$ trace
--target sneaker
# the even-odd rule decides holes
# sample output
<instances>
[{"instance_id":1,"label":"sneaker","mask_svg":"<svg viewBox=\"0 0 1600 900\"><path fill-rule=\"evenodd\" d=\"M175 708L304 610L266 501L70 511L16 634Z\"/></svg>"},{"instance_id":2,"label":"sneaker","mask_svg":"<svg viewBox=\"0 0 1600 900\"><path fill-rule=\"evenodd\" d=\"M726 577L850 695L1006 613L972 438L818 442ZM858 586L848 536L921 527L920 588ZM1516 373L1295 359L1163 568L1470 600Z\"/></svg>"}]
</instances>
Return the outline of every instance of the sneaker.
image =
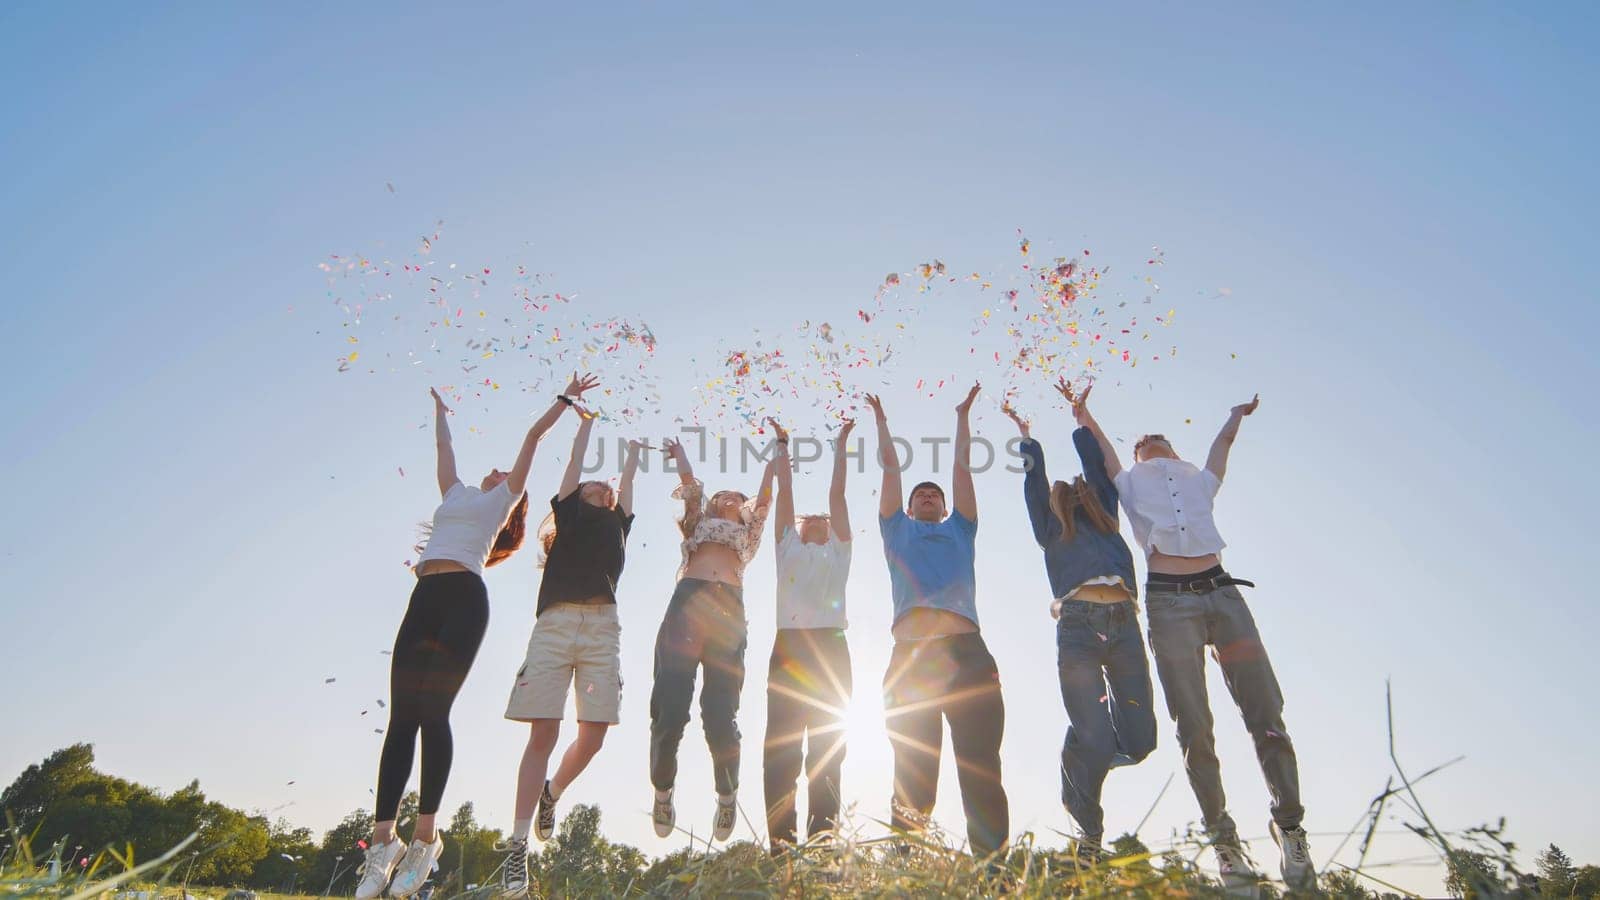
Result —
<instances>
[{"instance_id":1,"label":"sneaker","mask_svg":"<svg viewBox=\"0 0 1600 900\"><path fill-rule=\"evenodd\" d=\"M550 840L555 831L556 823L556 807L557 801L550 791L550 782L546 780L538 803L535 824L535 834L541 842Z\"/></svg>"},{"instance_id":2,"label":"sneaker","mask_svg":"<svg viewBox=\"0 0 1600 900\"><path fill-rule=\"evenodd\" d=\"M1107 854L1103 847L1101 836L1080 832L1077 838L1073 840L1073 854L1078 866L1086 868L1090 868L1107 859Z\"/></svg>"},{"instance_id":3,"label":"sneaker","mask_svg":"<svg viewBox=\"0 0 1600 900\"><path fill-rule=\"evenodd\" d=\"M675 821L675 813L672 796L672 791L668 790L665 799L660 799L660 792L657 792L653 805L652 815L655 834L663 838L670 836L674 829Z\"/></svg>"},{"instance_id":4,"label":"sneaker","mask_svg":"<svg viewBox=\"0 0 1600 900\"><path fill-rule=\"evenodd\" d=\"M501 870L501 887L499 895L503 897L525 897L529 891L528 862L528 844L526 840L514 838L503 843L494 844L494 851L506 853L506 857Z\"/></svg>"},{"instance_id":5,"label":"sneaker","mask_svg":"<svg viewBox=\"0 0 1600 900\"><path fill-rule=\"evenodd\" d=\"M372 900L381 896L388 885L392 874L405 853L405 845L397 838L392 838L387 844L372 844L365 850L365 859L359 870L362 876L355 892L355 900Z\"/></svg>"},{"instance_id":6,"label":"sneaker","mask_svg":"<svg viewBox=\"0 0 1600 900\"><path fill-rule=\"evenodd\" d=\"M1243 848L1237 843L1214 843L1213 848L1217 859L1219 872L1225 891L1231 894L1243 892L1252 897L1259 878Z\"/></svg>"},{"instance_id":7,"label":"sneaker","mask_svg":"<svg viewBox=\"0 0 1600 900\"><path fill-rule=\"evenodd\" d=\"M426 844L415 838L407 850L403 861L391 882L389 893L391 897L400 898L408 897L420 890L431 875L435 864L443 850L442 835L436 833L433 842Z\"/></svg>"},{"instance_id":8,"label":"sneaker","mask_svg":"<svg viewBox=\"0 0 1600 900\"><path fill-rule=\"evenodd\" d=\"M1306 832L1301 826L1285 830L1274 821L1269 824L1269 832L1280 849L1280 866L1283 880L1291 889L1308 890L1315 886L1316 876L1310 855Z\"/></svg>"},{"instance_id":9,"label":"sneaker","mask_svg":"<svg viewBox=\"0 0 1600 900\"><path fill-rule=\"evenodd\" d=\"M719 795L713 825L713 839L719 841L725 841L730 838L735 828L737 817L737 809L735 796L730 795L726 800Z\"/></svg>"}]
</instances>

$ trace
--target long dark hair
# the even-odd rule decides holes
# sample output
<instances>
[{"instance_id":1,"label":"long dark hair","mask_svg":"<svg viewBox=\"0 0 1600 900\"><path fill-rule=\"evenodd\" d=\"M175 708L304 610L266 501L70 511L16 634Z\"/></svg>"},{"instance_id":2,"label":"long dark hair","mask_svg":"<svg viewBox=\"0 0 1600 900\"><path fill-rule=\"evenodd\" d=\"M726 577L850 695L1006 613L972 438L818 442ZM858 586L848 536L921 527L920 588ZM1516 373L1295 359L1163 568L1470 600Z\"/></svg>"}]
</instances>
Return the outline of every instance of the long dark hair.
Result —
<instances>
[{"instance_id":1,"label":"long dark hair","mask_svg":"<svg viewBox=\"0 0 1600 900\"><path fill-rule=\"evenodd\" d=\"M1075 509L1082 508L1093 526L1099 531L1108 533L1117 531L1118 525L1115 516L1107 512L1084 477L1079 474L1070 484L1059 480L1052 485L1050 497L1050 507L1062 524L1064 541L1075 540L1076 528Z\"/></svg>"},{"instance_id":2,"label":"long dark hair","mask_svg":"<svg viewBox=\"0 0 1600 900\"><path fill-rule=\"evenodd\" d=\"M509 558L521 547L526 535L526 524L529 498L526 490L511 511L506 522L502 527L493 544L485 565L490 568Z\"/></svg>"}]
</instances>

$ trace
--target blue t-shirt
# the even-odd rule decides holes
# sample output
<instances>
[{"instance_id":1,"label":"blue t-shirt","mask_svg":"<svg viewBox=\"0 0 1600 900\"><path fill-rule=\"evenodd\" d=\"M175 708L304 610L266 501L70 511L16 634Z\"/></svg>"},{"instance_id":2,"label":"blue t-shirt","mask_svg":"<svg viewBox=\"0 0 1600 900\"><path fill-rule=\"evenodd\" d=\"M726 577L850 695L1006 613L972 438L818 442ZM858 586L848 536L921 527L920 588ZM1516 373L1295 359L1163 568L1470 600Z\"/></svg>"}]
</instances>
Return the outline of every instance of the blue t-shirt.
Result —
<instances>
[{"instance_id":1,"label":"blue t-shirt","mask_svg":"<svg viewBox=\"0 0 1600 900\"><path fill-rule=\"evenodd\" d=\"M975 540L977 524L955 511L941 523L930 523L913 519L899 509L893 516L878 519L891 579L895 622L916 607L941 609L956 613L977 624L975 572Z\"/></svg>"}]
</instances>

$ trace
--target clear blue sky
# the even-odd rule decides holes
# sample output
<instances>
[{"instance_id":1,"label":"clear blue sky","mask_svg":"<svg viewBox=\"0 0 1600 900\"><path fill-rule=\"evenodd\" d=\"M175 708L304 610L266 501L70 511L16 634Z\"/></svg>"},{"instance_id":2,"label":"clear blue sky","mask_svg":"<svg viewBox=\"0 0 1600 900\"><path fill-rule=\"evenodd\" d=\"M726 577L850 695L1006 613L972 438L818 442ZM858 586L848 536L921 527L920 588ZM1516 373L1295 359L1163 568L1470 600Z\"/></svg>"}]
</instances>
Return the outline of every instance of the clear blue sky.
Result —
<instances>
[{"instance_id":1,"label":"clear blue sky","mask_svg":"<svg viewBox=\"0 0 1600 900\"><path fill-rule=\"evenodd\" d=\"M1402 758L1416 769L1466 754L1425 792L1436 821L1459 829L1503 816L1526 849L1557 841L1581 862L1600 862L1589 688L1597 671L1588 559L1599 492L1583 461L1597 437L1595 203L1596 11L1583 3L1514 10L1483 3L1103 8L1017 3L993 9L835 5L778 12L726 6L624 5L599 14L500 7L78 7L13 3L0 12L0 71L9 87L0 146L0 205L9 226L0 362L13 405L0 441L6 583L0 605L9 676L0 778L73 741L92 741L108 771L170 789L197 777L214 798L322 829L371 799L386 656L412 580L400 563L437 497L426 476L432 456L422 375L333 371L343 335L314 264L329 254L403 247L444 218L441 261L529 264L595 314L643 318L657 331L663 394L686 405L696 352L805 319L848 321L887 273L938 256L959 270L1014 265L1016 231L1135 266L1161 245L1181 357L1095 392L1103 424L1121 436L1162 429L1198 457L1230 405L1260 390L1218 503L1229 568L1261 584L1249 596L1285 688L1313 833L1344 832L1387 778L1383 682L1393 679ZM1003 756L1015 831L1067 830L1055 768L1062 727L1042 561L1028 540L1018 477L997 469L980 477L979 604L1010 712ZM657 855L677 846L649 834L646 744L649 649L677 564L666 475L644 475L624 588L625 719L570 799L602 804L608 834ZM499 718L531 624L537 575L530 553L491 573L492 629L456 709L457 763L445 807L473 799L483 820L507 827L523 730ZM858 699L844 789L863 815L884 816L891 783L875 690L889 652L887 577L870 530L859 547L849 592ZM1132 827L1171 772L1181 773L1144 832L1154 842L1197 817L1167 720L1154 757L1108 781L1109 828ZM772 579L769 549L752 565L743 801L756 816ZM463 471L504 464L545 390L466 404L456 422ZM1265 835L1265 788L1219 678L1212 693L1232 810L1248 835ZM918 396L911 380L951 374L936 332L884 390L898 430L945 434L955 395ZM708 828L713 794L697 725L683 749L679 820ZM557 484L571 422L542 449L529 485L538 499ZM1035 404L1056 474L1071 473L1067 419ZM849 494L858 524L870 526L875 478L857 477ZM1389 868L1398 883L1437 893L1436 867ZM937 816L959 830L960 804L948 770ZM802 507L822 503L819 468L801 477ZM1389 860L1426 854L1414 838L1379 845ZM1010 427L989 404L976 428L1003 439ZM1336 839L1313 839L1319 865Z\"/></svg>"}]
</instances>

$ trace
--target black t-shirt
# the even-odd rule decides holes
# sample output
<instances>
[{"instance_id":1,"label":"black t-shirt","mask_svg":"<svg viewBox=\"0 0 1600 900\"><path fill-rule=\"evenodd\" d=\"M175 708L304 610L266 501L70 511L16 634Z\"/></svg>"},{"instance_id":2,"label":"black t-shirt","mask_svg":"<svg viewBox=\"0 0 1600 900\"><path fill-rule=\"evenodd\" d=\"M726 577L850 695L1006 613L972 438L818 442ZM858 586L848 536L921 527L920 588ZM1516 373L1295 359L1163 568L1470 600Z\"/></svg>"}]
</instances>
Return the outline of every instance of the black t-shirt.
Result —
<instances>
[{"instance_id":1,"label":"black t-shirt","mask_svg":"<svg viewBox=\"0 0 1600 900\"><path fill-rule=\"evenodd\" d=\"M634 518L632 514L624 515L619 509L598 507L582 501L581 490L574 490L565 498L553 497L551 503L556 525L556 535L546 560L538 596L536 616L552 605L601 597L614 604L616 587L625 562L625 543Z\"/></svg>"}]
</instances>

